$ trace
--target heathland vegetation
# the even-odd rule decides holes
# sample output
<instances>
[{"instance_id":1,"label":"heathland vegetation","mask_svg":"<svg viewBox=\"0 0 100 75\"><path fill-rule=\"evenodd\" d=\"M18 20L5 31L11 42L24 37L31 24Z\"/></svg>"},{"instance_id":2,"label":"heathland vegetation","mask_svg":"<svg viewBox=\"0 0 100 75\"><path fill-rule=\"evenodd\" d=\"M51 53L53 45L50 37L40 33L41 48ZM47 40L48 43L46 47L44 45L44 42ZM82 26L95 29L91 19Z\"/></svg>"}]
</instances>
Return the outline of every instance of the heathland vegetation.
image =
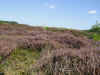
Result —
<instances>
[{"instance_id":1,"label":"heathland vegetation","mask_svg":"<svg viewBox=\"0 0 100 75\"><path fill-rule=\"evenodd\" d=\"M87 30L78 30L62 28L58 28L42 27L32 27L27 25L21 24L17 23L19 22L9 21L0 21L0 75L100 75L100 32L100 26L99 24L93 25L93 27L91 29Z\"/></svg>"}]
</instances>

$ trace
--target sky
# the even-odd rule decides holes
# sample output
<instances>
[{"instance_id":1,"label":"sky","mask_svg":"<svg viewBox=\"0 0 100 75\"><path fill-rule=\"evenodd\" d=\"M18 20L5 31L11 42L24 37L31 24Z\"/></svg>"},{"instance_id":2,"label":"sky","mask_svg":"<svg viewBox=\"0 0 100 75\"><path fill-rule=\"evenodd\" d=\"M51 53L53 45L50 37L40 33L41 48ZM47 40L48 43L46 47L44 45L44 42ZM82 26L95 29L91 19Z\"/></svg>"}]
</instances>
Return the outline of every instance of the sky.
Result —
<instances>
[{"instance_id":1,"label":"sky","mask_svg":"<svg viewBox=\"0 0 100 75\"><path fill-rule=\"evenodd\" d=\"M19 23L28 24L34 26L42 26L59 27L63 27L75 29L87 29L92 28L90 27L96 23L96 20L100 21L100 0L0 0L0 20L5 20L18 21Z\"/></svg>"}]
</instances>

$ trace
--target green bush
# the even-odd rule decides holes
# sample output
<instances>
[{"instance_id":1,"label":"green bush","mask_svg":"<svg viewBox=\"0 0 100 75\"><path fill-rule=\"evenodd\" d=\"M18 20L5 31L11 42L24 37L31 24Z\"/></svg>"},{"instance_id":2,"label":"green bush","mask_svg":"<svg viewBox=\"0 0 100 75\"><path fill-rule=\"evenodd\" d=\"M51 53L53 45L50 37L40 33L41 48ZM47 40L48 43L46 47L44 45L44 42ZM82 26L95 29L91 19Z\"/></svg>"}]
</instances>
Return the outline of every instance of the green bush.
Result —
<instances>
[{"instance_id":1,"label":"green bush","mask_svg":"<svg viewBox=\"0 0 100 75\"><path fill-rule=\"evenodd\" d=\"M100 40L100 34L95 34L97 33L93 34L93 39L97 41Z\"/></svg>"},{"instance_id":2,"label":"green bush","mask_svg":"<svg viewBox=\"0 0 100 75\"><path fill-rule=\"evenodd\" d=\"M18 22L14 21L2 21L1 19L0 24L18 24Z\"/></svg>"},{"instance_id":3,"label":"green bush","mask_svg":"<svg viewBox=\"0 0 100 75\"><path fill-rule=\"evenodd\" d=\"M93 25L91 29L88 31L93 32L100 33L100 24L96 25Z\"/></svg>"},{"instance_id":4,"label":"green bush","mask_svg":"<svg viewBox=\"0 0 100 75\"><path fill-rule=\"evenodd\" d=\"M46 27L43 28L46 30L48 30L50 28L46 26Z\"/></svg>"},{"instance_id":5,"label":"green bush","mask_svg":"<svg viewBox=\"0 0 100 75\"><path fill-rule=\"evenodd\" d=\"M100 24L96 25L93 25L91 29L88 31L91 33L90 36L91 38L97 41L100 40Z\"/></svg>"}]
</instances>

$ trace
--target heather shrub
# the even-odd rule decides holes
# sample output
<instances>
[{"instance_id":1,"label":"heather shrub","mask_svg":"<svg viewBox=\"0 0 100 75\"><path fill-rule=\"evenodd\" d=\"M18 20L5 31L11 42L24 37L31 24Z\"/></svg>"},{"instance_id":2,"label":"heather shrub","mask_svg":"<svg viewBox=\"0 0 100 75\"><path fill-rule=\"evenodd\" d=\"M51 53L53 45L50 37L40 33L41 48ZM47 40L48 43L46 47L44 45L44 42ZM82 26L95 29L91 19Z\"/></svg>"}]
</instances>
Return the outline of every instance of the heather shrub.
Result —
<instances>
[{"instance_id":1,"label":"heather shrub","mask_svg":"<svg viewBox=\"0 0 100 75\"><path fill-rule=\"evenodd\" d=\"M41 52L43 50L50 49L48 48L53 48L53 45L48 42L49 41L41 40L34 40L30 38L28 39L26 39L22 40L20 44L19 45L20 48L28 49L35 50L39 52Z\"/></svg>"},{"instance_id":2,"label":"heather shrub","mask_svg":"<svg viewBox=\"0 0 100 75\"><path fill-rule=\"evenodd\" d=\"M37 72L37 74L42 75L40 74L38 73L42 71L44 75L99 75L100 73L100 65L99 67L100 63L100 58L97 54L97 51L94 50L96 49L92 50L86 51L88 50L83 51L79 51L67 50L68 51L64 50L60 49L62 50L56 50L50 53L45 53L47 54L43 55L44 57L40 60L39 61L39 62L36 66L34 69L33 67L33 72L35 68L36 69L36 67L39 69ZM100 53L100 48L99 51ZM32 72L32 69L31 70Z\"/></svg>"},{"instance_id":3,"label":"heather shrub","mask_svg":"<svg viewBox=\"0 0 100 75\"><path fill-rule=\"evenodd\" d=\"M100 42L96 42L93 40L88 39L87 37L83 36L83 34L89 36L95 37L99 34L94 35L91 33L92 34L88 34L86 30L86 32L83 31L83 32L75 30L71 30L51 28L45 30L42 28L37 28L39 27L33 28L27 26L21 25L21 27L20 27L17 25L2 25L1 23L0 28L0 35L3 34L0 37L0 55L6 56L5 57L2 64L0 64L0 71L6 73L6 75L100 75L100 52ZM82 33L82 37L81 35Z\"/></svg>"}]
</instances>

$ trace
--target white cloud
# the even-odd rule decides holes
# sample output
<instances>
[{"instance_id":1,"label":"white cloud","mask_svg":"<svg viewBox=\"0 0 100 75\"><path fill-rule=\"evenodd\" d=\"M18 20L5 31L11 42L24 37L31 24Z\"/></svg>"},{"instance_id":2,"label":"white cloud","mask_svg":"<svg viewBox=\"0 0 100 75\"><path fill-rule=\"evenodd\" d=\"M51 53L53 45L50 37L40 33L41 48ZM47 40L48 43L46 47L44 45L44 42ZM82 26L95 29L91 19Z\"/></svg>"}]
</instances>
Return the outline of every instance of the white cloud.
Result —
<instances>
[{"instance_id":1,"label":"white cloud","mask_svg":"<svg viewBox=\"0 0 100 75\"><path fill-rule=\"evenodd\" d=\"M45 1L44 6L49 8L52 9L56 8L56 5L52 4L48 3L50 2L46 2Z\"/></svg>"},{"instance_id":2,"label":"white cloud","mask_svg":"<svg viewBox=\"0 0 100 75\"><path fill-rule=\"evenodd\" d=\"M53 9L57 7L54 5L49 5L49 8Z\"/></svg>"},{"instance_id":3,"label":"white cloud","mask_svg":"<svg viewBox=\"0 0 100 75\"><path fill-rule=\"evenodd\" d=\"M16 17L12 16L0 16L0 18L5 19L12 19Z\"/></svg>"},{"instance_id":4,"label":"white cloud","mask_svg":"<svg viewBox=\"0 0 100 75\"><path fill-rule=\"evenodd\" d=\"M15 21L21 22L24 21L25 17L24 19L24 16L19 16L21 17L17 16L0 16L1 21L2 20Z\"/></svg>"},{"instance_id":5,"label":"white cloud","mask_svg":"<svg viewBox=\"0 0 100 75\"><path fill-rule=\"evenodd\" d=\"M88 14L96 14L96 10L90 10L89 9Z\"/></svg>"}]
</instances>

